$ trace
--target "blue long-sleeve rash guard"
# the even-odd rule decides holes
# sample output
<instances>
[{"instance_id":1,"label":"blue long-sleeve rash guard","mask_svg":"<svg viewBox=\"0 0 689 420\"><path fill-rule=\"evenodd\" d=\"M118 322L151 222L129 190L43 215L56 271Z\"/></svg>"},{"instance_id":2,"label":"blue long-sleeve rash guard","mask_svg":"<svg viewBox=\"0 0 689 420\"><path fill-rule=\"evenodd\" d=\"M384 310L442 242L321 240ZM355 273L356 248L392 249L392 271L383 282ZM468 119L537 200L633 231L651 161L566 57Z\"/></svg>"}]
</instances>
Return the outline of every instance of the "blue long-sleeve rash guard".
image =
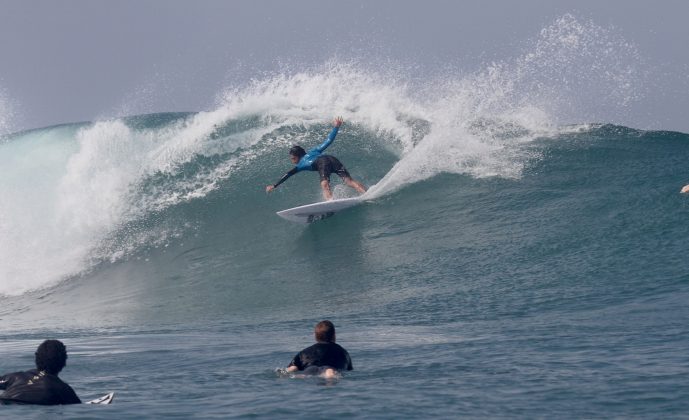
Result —
<instances>
[{"instance_id":1,"label":"blue long-sleeve rash guard","mask_svg":"<svg viewBox=\"0 0 689 420\"><path fill-rule=\"evenodd\" d=\"M325 140L318 146L308 151L298 162L295 167L284 175L273 187L276 187L298 172L306 170L314 171L318 169L313 165L316 159L322 154L324 150L332 144L339 130L339 127L333 127L333 129Z\"/></svg>"}]
</instances>

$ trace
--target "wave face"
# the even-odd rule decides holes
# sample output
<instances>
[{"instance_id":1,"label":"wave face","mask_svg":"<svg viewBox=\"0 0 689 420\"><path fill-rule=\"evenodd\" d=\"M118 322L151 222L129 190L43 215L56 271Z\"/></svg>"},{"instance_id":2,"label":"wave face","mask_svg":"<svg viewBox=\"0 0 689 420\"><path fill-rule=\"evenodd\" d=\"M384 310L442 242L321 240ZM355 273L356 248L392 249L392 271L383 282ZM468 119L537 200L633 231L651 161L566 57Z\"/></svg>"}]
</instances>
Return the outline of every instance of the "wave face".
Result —
<instances>
[{"instance_id":1,"label":"wave face","mask_svg":"<svg viewBox=\"0 0 689 420\"><path fill-rule=\"evenodd\" d=\"M282 365L305 343L315 320L334 318L341 341L352 351L357 371L332 392L350 392L358 398L332 399L334 413L366 412L372 416L456 416L458 405L468 417L593 417L613 410L617 416L686 412L687 290L687 200L677 192L687 182L688 134L640 130L612 124L569 124L574 122L609 121L640 95L634 48L599 27L565 16L546 28L523 55L471 74L410 78L402 68L373 69L359 62L329 62L315 68L269 76L221 93L216 108L207 112L154 114L43 128L0 138L0 315L7 344L0 352L8 370L23 361L15 352L30 351L38 337L61 331L79 351L69 364L77 389L122 389L122 369L130 369L118 417L179 415L190 416L317 414L313 404L285 409L285 396L302 402L303 387L285 387L271 369ZM269 196L263 190L291 167L286 152L293 143L312 148L325 137L336 114L347 121L330 149L356 178L371 186L365 204L306 227L285 222L273 212L320 199L319 183L314 173L298 173ZM376 397L382 393L406 396L415 388L421 399L393 399L393 409ZM151 392L185 403L151 402ZM344 197L354 193L336 181L335 196ZM169 350L180 356L171 361L160 356ZM214 374L198 377L199 365ZM102 379L89 381L95 371L104 372Z\"/></svg>"},{"instance_id":2,"label":"wave face","mask_svg":"<svg viewBox=\"0 0 689 420\"><path fill-rule=\"evenodd\" d=\"M13 295L50 286L86 272L103 261L115 261L145 246L165 243L170 238L183 233L185 222L164 226L151 219L159 213L196 200L208 200L213 192L229 188L259 191L254 181L264 185L285 169L284 151L290 143L312 143L323 137L332 115L343 115L348 123L333 152L357 163L357 173L373 187L369 197L376 198L442 173L466 174L477 179L487 177L520 178L525 164L541 152L522 146L539 137L557 135L560 121L580 117L571 112L572 102L586 110L586 101L621 108L638 96L638 71L626 62L636 54L634 48L603 29L566 15L544 29L529 51L509 62L493 63L474 75L434 77L419 84L405 78L403 70L372 71L361 64L330 62L312 70L276 75L221 93L217 109L201 113L148 115L82 124L71 124L5 136L0 155L4 174L0 189L4 202L0 212L1 254L7 257L0 264L0 294ZM317 199L317 193L312 189L294 203ZM245 200L240 204L249 208L254 202Z\"/></svg>"}]
</instances>

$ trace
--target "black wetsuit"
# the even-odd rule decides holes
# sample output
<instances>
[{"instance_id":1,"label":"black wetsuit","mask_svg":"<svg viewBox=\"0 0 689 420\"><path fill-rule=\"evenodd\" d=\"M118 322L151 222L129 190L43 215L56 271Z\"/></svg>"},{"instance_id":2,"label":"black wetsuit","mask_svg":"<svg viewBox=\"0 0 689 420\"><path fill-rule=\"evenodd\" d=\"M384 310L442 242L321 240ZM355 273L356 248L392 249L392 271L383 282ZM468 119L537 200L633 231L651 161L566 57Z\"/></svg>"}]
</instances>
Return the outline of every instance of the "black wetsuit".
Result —
<instances>
[{"instance_id":1,"label":"black wetsuit","mask_svg":"<svg viewBox=\"0 0 689 420\"><path fill-rule=\"evenodd\" d=\"M323 342L319 342L303 350L296 355L289 365L297 367L301 371L305 370L311 367L329 367L338 370L353 370L351 359L347 351L339 345L335 343Z\"/></svg>"},{"instance_id":2,"label":"black wetsuit","mask_svg":"<svg viewBox=\"0 0 689 420\"><path fill-rule=\"evenodd\" d=\"M330 174L335 173L342 178L351 178L350 174L339 160L333 156L329 155L322 155L314 161L314 165L320 176L320 180L330 180Z\"/></svg>"},{"instance_id":3,"label":"black wetsuit","mask_svg":"<svg viewBox=\"0 0 689 420\"><path fill-rule=\"evenodd\" d=\"M5 391L0 397L0 404L14 403L27 404L53 405L70 404L78 404L82 402L71 387L60 379L58 376L34 369L26 372L17 372L5 375L0 377L0 389Z\"/></svg>"}]
</instances>

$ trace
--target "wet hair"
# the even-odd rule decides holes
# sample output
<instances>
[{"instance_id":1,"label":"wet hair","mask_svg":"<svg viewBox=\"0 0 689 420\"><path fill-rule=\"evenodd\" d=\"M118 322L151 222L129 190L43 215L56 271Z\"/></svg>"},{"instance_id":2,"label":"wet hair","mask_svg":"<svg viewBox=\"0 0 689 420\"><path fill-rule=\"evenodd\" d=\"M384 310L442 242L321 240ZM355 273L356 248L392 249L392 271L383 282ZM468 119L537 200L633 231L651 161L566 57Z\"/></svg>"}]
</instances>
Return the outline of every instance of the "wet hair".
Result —
<instances>
[{"instance_id":1,"label":"wet hair","mask_svg":"<svg viewBox=\"0 0 689 420\"><path fill-rule=\"evenodd\" d=\"M290 148L289 153L290 155L295 156L299 158L303 157L306 153L304 149L300 146L299 145L295 145Z\"/></svg>"},{"instance_id":2,"label":"wet hair","mask_svg":"<svg viewBox=\"0 0 689 420\"><path fill-rule=\"evenodd\" d=\"M334 325L331 321L327 320L323 320L316 325L314 330L315 336L316 341L321 342L335 342L335 329Z\"/></svg>"},{"instance_id":3,"label":"wet hair","mask_svg":"<svg viewBox=\"0 0 689 420\"><path fill-rule=\"evenodd\" d=\"M35 361L37 369L51 374L56 375L66 366L67 354L65 345L60 340L45 340L38 348L35 353Z\"/></svg>"}]
</instances>

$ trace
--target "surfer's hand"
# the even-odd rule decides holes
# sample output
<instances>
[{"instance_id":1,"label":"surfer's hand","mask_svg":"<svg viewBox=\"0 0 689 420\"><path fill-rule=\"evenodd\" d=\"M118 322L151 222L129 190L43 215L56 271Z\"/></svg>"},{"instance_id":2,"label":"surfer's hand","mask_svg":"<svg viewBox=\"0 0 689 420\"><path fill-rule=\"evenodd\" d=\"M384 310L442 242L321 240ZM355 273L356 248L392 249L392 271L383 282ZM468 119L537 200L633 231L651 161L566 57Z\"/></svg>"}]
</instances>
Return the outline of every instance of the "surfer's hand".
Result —
<instances>
[{"instance_id":1,"label":"surfer's hand","mask_svg":"<svg viewBox=\"0 0 689 420\"><path fill-rule=\"evenodd\" d=\"M681 189L680 193L685 193L689 192L689 184L687 185L686 185Z\"/></svg>"},{"instance_id":2,"label":"surfer's hand","mask_svg":"<svg viewBox=\"0 0 689 420\"><path fill-rule=\"evenodd\" d=\"M267 186L266 187L266 192L268 193L272 192L275 188L273 185L269 185Z\"/></svg>"},{"instance_id":3,"label":"surfer's hand","mask_svg":"<svg viewBox=\"0 0 689 420\"><path fill-rule=\"evenodd\" d=\"M336 117L333 123L335 127L339 127L341 126L343 122L343 118L341 117Z\"/></svg>"}]
</instances>

